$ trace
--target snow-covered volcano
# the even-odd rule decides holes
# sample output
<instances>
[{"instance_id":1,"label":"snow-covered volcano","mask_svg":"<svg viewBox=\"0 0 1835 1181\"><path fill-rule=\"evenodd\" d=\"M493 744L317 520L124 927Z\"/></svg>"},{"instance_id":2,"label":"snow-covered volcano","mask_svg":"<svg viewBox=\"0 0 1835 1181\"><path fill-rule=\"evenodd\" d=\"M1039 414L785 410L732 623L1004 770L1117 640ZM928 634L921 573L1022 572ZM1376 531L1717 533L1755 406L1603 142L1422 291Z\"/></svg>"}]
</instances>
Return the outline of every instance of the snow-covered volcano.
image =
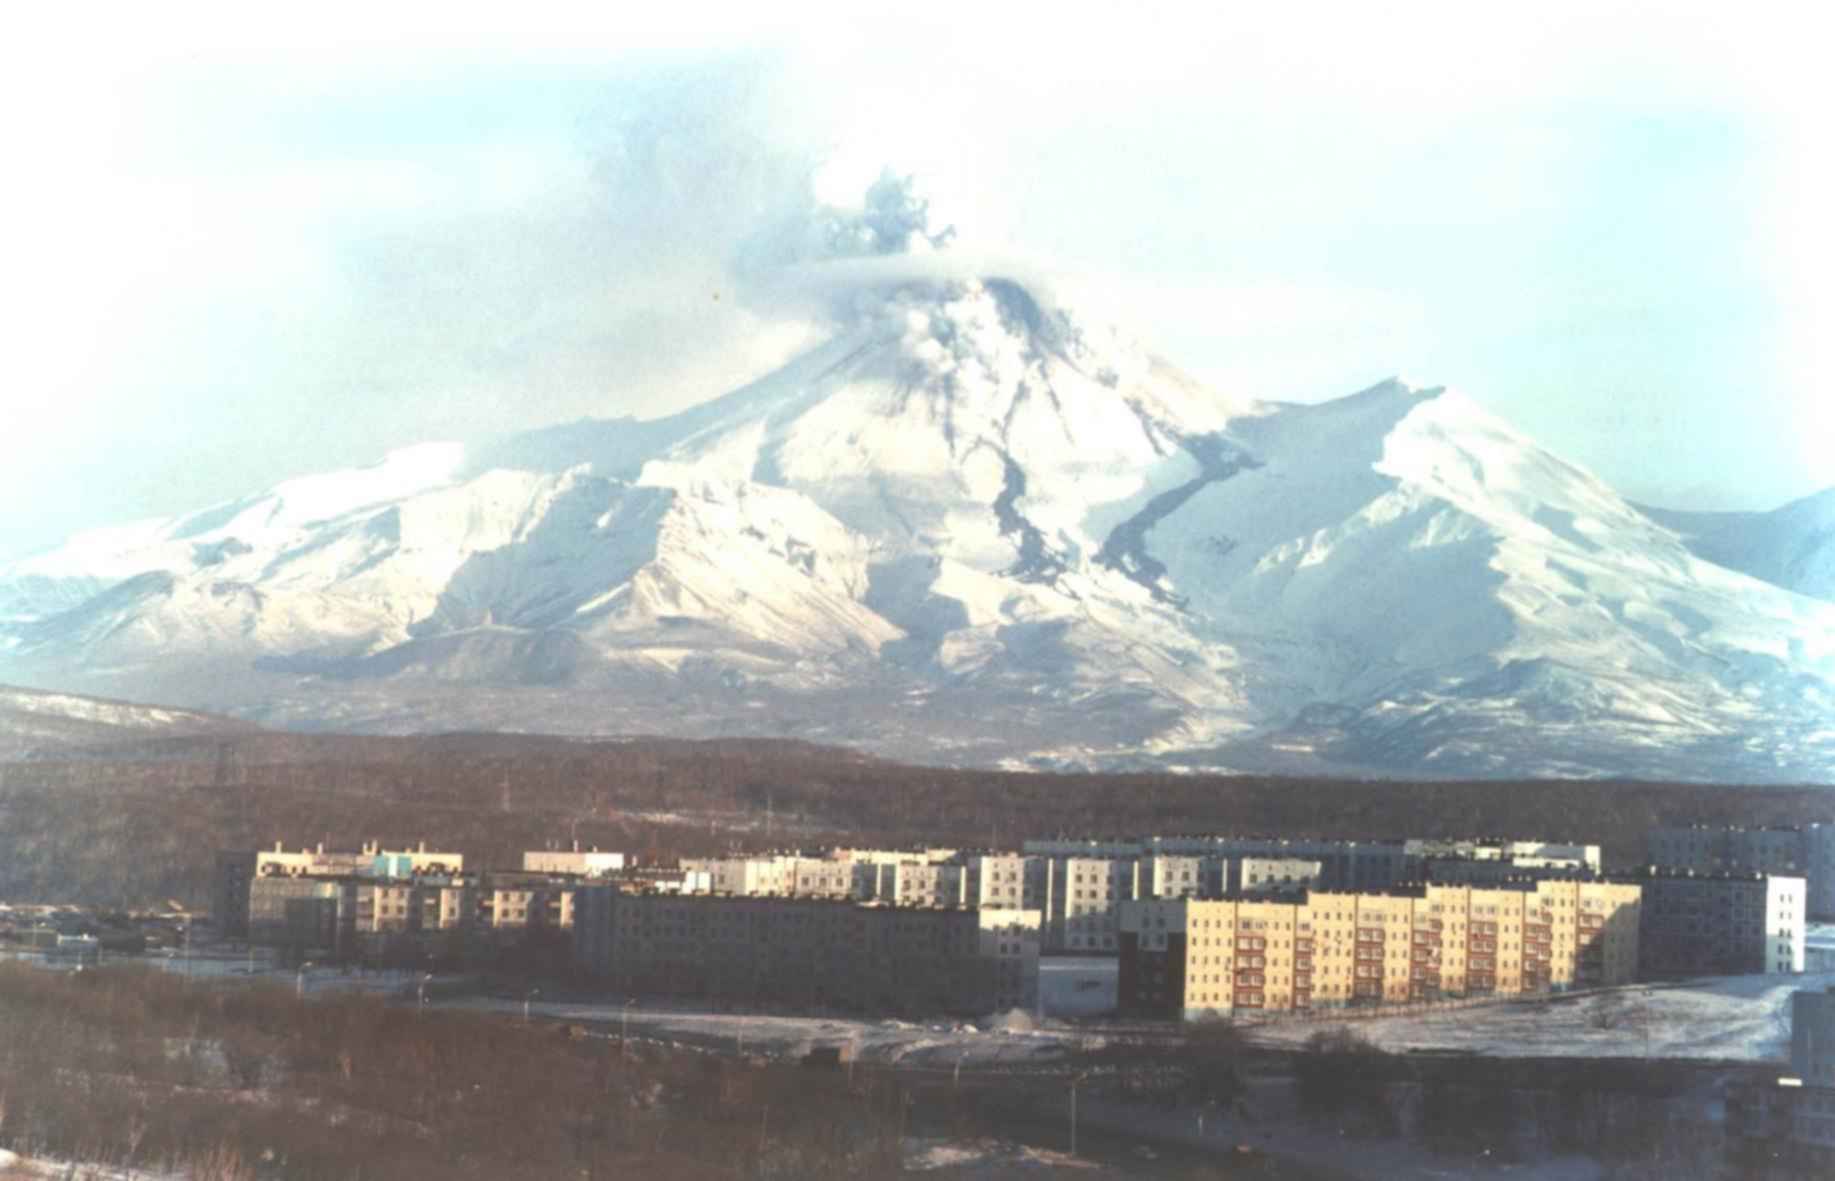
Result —
<instances>
[{"instance_id":1,"label":"snow-covered volcano","mask_svg":"<svg viewBox=\"0 0 1835 1181\"><path fill-rule=\"evenodd\" d=\"M754 385L665 420L590 421L523 434L468 455L446 444L408 448L373 468L311 477L190 516L99 532L0 571L0 679L179 701L278 723L406 730L476 726L592 733L787 734L933 761L1175 765L1396 774L1597 774L1752 780L1835 780L1835 606L1705 561L1677 533L1455 393L1391 382L1321 406L1219 398L1113 332L1097 331L1014 281L929 280L880 297L837 338Z\"/></svg>"}]
</instances>

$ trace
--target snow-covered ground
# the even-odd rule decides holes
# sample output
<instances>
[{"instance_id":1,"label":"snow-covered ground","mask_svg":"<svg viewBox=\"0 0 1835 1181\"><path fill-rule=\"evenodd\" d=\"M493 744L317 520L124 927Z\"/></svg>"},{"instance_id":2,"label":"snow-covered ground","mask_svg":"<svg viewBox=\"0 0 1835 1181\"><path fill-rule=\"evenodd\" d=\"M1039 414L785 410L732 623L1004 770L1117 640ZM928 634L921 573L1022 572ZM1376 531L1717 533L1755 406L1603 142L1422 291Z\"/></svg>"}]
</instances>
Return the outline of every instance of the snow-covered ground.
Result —
<instances>
[{"instance_id":1,"label":"snow-covered ground","mask_svg":"<svg viewBox=\"0 0 1835 1181\"><path fill-rule=\"evenodd\" d=\"M131 1169L101 1164L77 1162L40 1157L27 1157L0 1148L0 1181L25 1181L37 1178L49 1178L58 1181L185 1181L187 1174L137 1168Z\"/></svg>"},{"instance_id":2,"label":"snow-covered ground","mask_svg":"<svg viewBox=\"0 0 1835 1181\"><path fill-rule=\"evenodd\" d=\"M1811 972L1835 972L1835 923L1809 923L1806 927L1805 941L1806 953L1806 969Z\"/></svg>"},{"instance_id":3,"label":"snow-covered ground","mask_svg":"<svg viewBox=\"0 0 1835 1181\"><path fill-rule=\"evenodd\" d=\"M1341 1023L1389 1051L1452 1050L1503 1056L1645 1057L1770 1061L1788 1060L1790 995L1797 990L1819 990L1835 984L1835 972L1789 976L1765 975L1705 978L1676 984L1638 985L1566 997L1554 997L1410 1015L1346 1020ZM1255 1038L1270 1044L1299 1044L1332 1021L1272 1022L1256 1027Z\"/></svg>"}]
</instances>

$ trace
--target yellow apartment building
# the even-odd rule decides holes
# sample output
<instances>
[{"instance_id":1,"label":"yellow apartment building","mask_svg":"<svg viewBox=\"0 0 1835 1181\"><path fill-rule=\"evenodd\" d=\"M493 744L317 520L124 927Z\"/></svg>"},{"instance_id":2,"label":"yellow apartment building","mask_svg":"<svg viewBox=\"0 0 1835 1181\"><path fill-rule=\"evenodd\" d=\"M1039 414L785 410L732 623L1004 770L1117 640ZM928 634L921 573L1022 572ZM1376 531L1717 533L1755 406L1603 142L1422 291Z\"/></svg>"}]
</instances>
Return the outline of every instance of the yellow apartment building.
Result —
<instances>
[{"instance_id":1,"label":"yellow apartment building","mask_svg":"<svg viewBox=\"0 0 1835 1181\"><path fill-rule=\"evenodd\" d=\"M1120 905L1119 1005L1124 1015L1180 1018L1404 1003L1487 995L1505 996L1629 982L1637 972L1640 887L1632 883L1544 881L1492 887L1430 885L1371 894L1311 891L1303 901L1175 898L1128 901Z\"/></svg>"}]
</instances>

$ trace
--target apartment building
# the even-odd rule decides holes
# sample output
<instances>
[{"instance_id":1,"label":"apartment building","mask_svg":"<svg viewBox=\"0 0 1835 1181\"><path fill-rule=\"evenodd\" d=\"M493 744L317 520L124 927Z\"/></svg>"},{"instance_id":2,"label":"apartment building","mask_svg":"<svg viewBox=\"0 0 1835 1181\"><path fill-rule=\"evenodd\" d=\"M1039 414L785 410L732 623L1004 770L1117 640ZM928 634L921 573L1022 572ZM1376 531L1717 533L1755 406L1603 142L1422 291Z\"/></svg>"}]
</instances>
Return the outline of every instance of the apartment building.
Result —
<instances>
[{"instance_id":1,"label":"apartment building","mask_svg":"<svg viewBox=\"0 0 1835 1181\"><path fill-rule=\"evenodd\" d=\"M1646 841L1647 860L1653 868L1709 874L1732 873L1798 876L1806 878L1806 914L1813 918L1835 918L1835 823L1815 823L1793 827L1720 827L1700 825L1662 827L1651 832Z\"/></svg>"},{"instance_id":2,"label":"apartment building","mask_svg":"<svg viewBox=\"0 0 1835 1181\"><path fill-rule=\"evenodd\" d=\"M1131 857L1067 857L1050 861L1049 913L1047 917L1046 946L1051 950L1111 954L1118 950L1118 905L1136 897L1137 861Z\"/></svg>"},{"instance_id":3,"label":"apartment building","mask_svg":"<svg viewBox=\"0 0 1835 1181\"><path fill-rule=\"evenodd\" d=\"M971 854L966 859L967 875L964 888L968 906L1045 911L1049 894L1049 874L1046 859L1018 854Z\"/></svg>"},{"instance_id":4,"label":"apartment building","mask_svg":"<svg viewBox=\"0 0 1835 1181\"><path fill-rule=\"evenodd\" d=\"M1229 862L1224 858L1154 853L1140 857L1137 878L1140 896L1151 898L1199 897L1221 895Z\"/></svg>"},{"instance_id":5,"label":"apartment building","mask_svg":"<svg viewBox=\"0 0 1835 1181\"><path fill-rule=\"evenodd\" d=\"M1311 892L1302 900L1238 898L1133 900L1119 906L1119 1005L1125 1015L1177 1018L1424 1001L1481 995L1512 995L1631 981L1637 972L1639 887L1617 883L1548 881L1502 888L1433 885L1380 893Z\"/></svg>"},{"instance_id":6,"label":"apartment building","mask_svg":"<svg viewBox=\"0 0 1835 1181\"><path fill-rule=\"evenodd\" d=\"M575 930L575 962L588 973L616 989L877 1012L980 1014L1035 1006L1037 1000L1040 915L1031 910L909 907L818 898L625 893L606 886L583 890Z\"/></svg>"},{"instance_id":7,"label":"apartment building","mask_svg":"<svg viewBox=\"0 0 1835 1181\"><path fill-rule=\"evenodd\" d=\"M1805 966L1806 884L1804 877L1745 873L1704 873L1649 871L1635 877L1644 892L1642 923L1643 975L1650 978L1771 973L1801 973Z\"/></svg>"},{"instance_id":8,"label":"apartment building","mask_svg":"<svg viewBox=\"0 0 1835 1181\"><path fill-rule=\"evenodd\" d=\"M890 900L899 907L961 907L967 904L967 867L959 864L903 862L892 866L892 888Z\"/></svg>"},{"instance_id":9,"label":"apartment building","mask_svg":"<svg viewBox=\"0 0 1835 1181\"><path fill-rule=\"evenodd\" d=\"M216 857L213 891L213 913L225 937L244 938L250 934L250 885L257 879L309 876L357 876L375 878L406 878L418 874L462 873L465 859L456 851L429 851L423 841L414 849L389 850L379 842L368 842L357 851L328 851L323 844L290 852L279 842L271 850L219 852Z\"/></svg>"},{"instance_id":10,"label":"apartment building","mask_svg":"<svg viewBox=\"0 0 1835 1181\"><path fill-rule=\"evenodd\" d=\"M434 937L447 936L439 951L460 953L468 942L477 950L516 940L526 931L565 931L573 926L577 877L509 872L479 874L419 875L408 879L297 873L257 877L249 886L247 937L251 942L286 948L300 955L368 956L405 950L419 942L421 953L435 951Z\"/></svg>"},{"instance_id":11,"label":"apartment building","mask_svg":"<svg viewBox=\"0 0 1835 1181\"><path fill-rule=\"evenodd\" d=\"M1118 858L1136 858L1153 855L1192 856L1237 860L1245 858L1290 859L1319 862L1321 884L1328 889L1379 889L1409 880L1406 842L1241 836L1205 834L1082 841L1063 838L1025 841L1023 848L1026 853L1062 858L1074 856Z\"/></svg>"}]
</instances>

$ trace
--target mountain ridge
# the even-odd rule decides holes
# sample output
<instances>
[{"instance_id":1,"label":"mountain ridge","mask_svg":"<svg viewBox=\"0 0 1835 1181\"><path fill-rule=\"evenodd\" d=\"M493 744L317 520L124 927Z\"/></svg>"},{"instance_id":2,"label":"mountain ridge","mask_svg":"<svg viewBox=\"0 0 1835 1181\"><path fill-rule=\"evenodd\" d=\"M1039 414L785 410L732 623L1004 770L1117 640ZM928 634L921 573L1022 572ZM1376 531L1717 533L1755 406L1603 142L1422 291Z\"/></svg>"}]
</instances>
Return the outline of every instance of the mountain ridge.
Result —
<instances>
[{"instance_id":1,"label":"mountain ridge","mask_svg":"<svg viewBox=\"0 0 1835 1181\"><path fill-rule=\"evenodd\" d=\"M1831 781L1835 763L1835 608L1704 559L1699 538L1538 446L1461 393L1389 380L1339 400L1302 406L1214 396L1115 330L1093 327L1012 280L951 279L874 292L833 339L740 390L663 419L588 421L514 435L468 454L452 445L404 447L370 469L308 477L186 517L84 535L59 552L0 569L0 676L131 688L276 724L344 725L392 731L465 727L799 737L927 761L1040 766L1145 766L1425 775L1578 775Z\"/></svg>"}]
</instances>

